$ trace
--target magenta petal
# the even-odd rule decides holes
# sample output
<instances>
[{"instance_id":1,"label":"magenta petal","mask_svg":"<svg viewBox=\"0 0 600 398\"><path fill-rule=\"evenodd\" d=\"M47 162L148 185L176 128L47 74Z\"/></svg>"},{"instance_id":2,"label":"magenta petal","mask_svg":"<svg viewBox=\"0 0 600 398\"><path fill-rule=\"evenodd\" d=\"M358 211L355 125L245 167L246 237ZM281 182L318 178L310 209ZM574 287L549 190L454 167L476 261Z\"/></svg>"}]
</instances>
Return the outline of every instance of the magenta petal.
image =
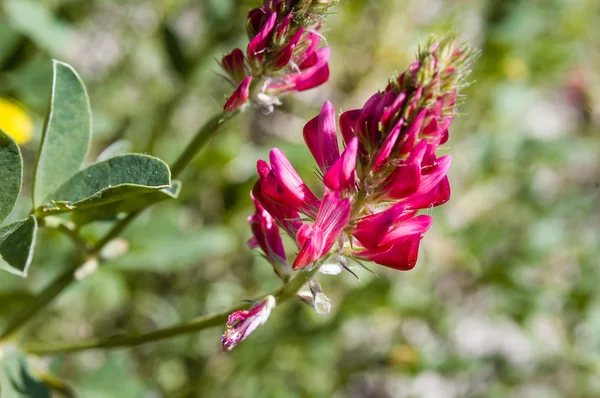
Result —
<instances>
[{"instance_id":1,"label":"magenta petal","mask_svg":"<svg viewBox=\"0 0 600 398\"><path fill-rule=\"evenodd\" d=\"M404 212L406 207L404 203L400 202L381 212L361 218L353 232L353 236L360 241L363 246L367 248L372 248L378 245L392 225L401 220L401 216Z\"/></svg>"},{"instance_id":2,"label":"magenta petal","mask_svg":"<svg viewBox=\"0 0 600 398\"><path fill-rule=\"evenodd\" d=\"M247 49L247 54L249 59L253 61L255 60L262 61L265 50L269 40L271 34L274 28L277 21L277 13L272 13L269 18L258 34L249 42Z\"/></svg>"},{"instance_id":3,"label":"magenta petal","mask_svg":"<svg viewBox=\"0 0 600 398\"><path fill-rule=\"evenodd\" d=\"M339 120L341 133L345 143L348 144L352 138L356 136L355 132L357 121L361 113L361 109L356 109L347 111L341 114Z\"/></svg>"},{"instance_id":4,"label":"magenta petal","mask_svg":"<svg viewBox=\"0 0 600 398\"><path fill-rule=\"evenodd\" d=\"M320 85L328 80L329 76L328 60L330 55L330 50L327 46L318 50L303 63L303 66L299 66L301 70L300 72L288 74L281 78L281 83L276 82L269 85L266 90L267 93L276 93L298 91L302 91L310 89ZM302 68L307 65L311 65L310 67Z\"/></svg>"},{"instance_id":5,"label":"magenta petal","mask_svg":"<svg viewBox=\"0 0 600 398\"><path fill-rule=\"evenodd\" d=\"M439 183L447 174L451 165L452 157L448 155L438 158L435 165L422 170L421 180L419 186L417 190L414 194L416 196L424 194L430 191L439 184Z\"/></svg>"},{"instance_id":6,"label":"magenta petal","mask_svg":"<svg viewBox=\"0 0 600 398\"><path fill-rule=\"evenodd\" d=\"M322 145L323 158L327 168L339 159L340 156L337 138L336 123L335 111L331 102L327 101L323 105L318 120L318 124L319 134Z\"/></svg>"},{"instance_id":7,"label":"magenta petal","mask_svg":"<svg viewBox=\"0 0 600 398\"><path fill-rule=\"evenodd\" d=\"M324 184L330 189L334 191L344 191L356 188L355 187L355 171L358 148L358 138L354 137L348 144L342 155L328 170L323 179Z\"/></svg>"},{"instance_id":8,"label":"magenta petal","mask_svg":"<svg viewBox=\"0 0 600 398\"><path fill-rule=\"evenodd\" d=\"M252 237L248 239L247 243L250 249L255 249L259 247L259 245L258 240L254 237Z\"/></svg>"},{"instance_id":9,"label":"magenta petal","mask_svg":"<svg viewBox=\"0 0 600 398\"><path fill-rule=\"evenodd\" d=\"M385 235L380 244L384 245L402 238L409 235L418 234L424 234L431 226L433 222L433 218L428 215L420 215L397 224Z\"/></svg>"},{"instance_id":10,"label":"magenta petal","mask_svg":"<svg viewBox=\"0 0 600 398\"><path fill-rule=\"evenodd\" d=\"M276 302L274 296L267 296L263 301L248 311L243 310L235 312L229 315L225 331L221 339L223 351L229 351L250 335L257 328L268 320L271 310L276 307Z\"/></svg>"},{"instance_id":11,"label":"magenta petal","mask_svg":"<svg viewBox=\"0 0 600 398\"><path fill-rule=\"evenodd\" d=\"M231 53L227 55L222 58L221 64L223 68L236 82L242 80L246 76L245 61L244 54L242 50L236 47Z\"/></svg>"},{"instance_id":12,"label":"magenta petal","mask_svg":"<svg viewBox=\"0 0 600 398\"><path fill-rule=\"evenodd\" d=\"M315 221L312 226L308 225L303 226L298 232L296 239L301 249L293 265L293 269L301 268L310 264L327 254L338 238L340 234L349 222L351 209L350 199L346 198L342 199L338 192L327 192L324 196Z\"/></svg>"},{"instance_id":13,"label":"magenta petal","mask_svg":"<svg viewBox=\"0 0 600 398\"><path fill-rule=\"evenodd\" d=\"M281 193L287 203L292 203L298 208L306 211L310 214L314 213L313 209L318 208L320 204L319 200L306 185L286 157L279 149L275 148L270 151L270 158L273 175L276 179L278 184L278 188L284 190Z\"/></svg>"},{"instance_id":14,"label":"magenta petal","mask_svg":"<svg viewBox=\"0 0 600 398\"><path fill-rule=\"evenodd\" d=\"M303 129L303 134L304 140L315 160L321 169L322 171L325 167L325 162L323 154L319 131L319 116L317 115L306 123Z\"/></svg>"},{"instance_id":15,"label":"magenta petal","mask_svg":"<svg viewBox=\"0 0 600 398\"><path fill-rule=\"evenodd\" d=\"M386 180L387 197L395 199L401 199L413 194L418 190L421 182L421 163L427 147L426 141L422 140L415 148L407 160L395 169Z\"/></svg>"},{"instance_id":16,"label":"magenta petal","mask_svg":"<svg viewBox=\"0 0 600 398\"><path fill-rule=\"evenodd\" d=\"M253 188L252 193L253 196L275 220L279 226L285 229L288 234L292 237L295 237L298 229L302 226L302 222L300 221L298 212L279 203L271 199L266 191L265 182L267 181L268 175L265 178L261 177L256 183Z\"/></svg>"},{"instance_id":17,"label":"magenta petal","mask_svg":"<svg viewBox=\"0 0 600 398\"><path fill-rule=\"evenodd\" d=\"M317 227L315 227L310 235L306 238L302 247L296 258L292 267L294 270L309 265L315 261L320 257L323 250L323 244L324 244L322 231Z\"/></svg>"},{"instance_id":18,"label":"magenta petal","mask_svg":"<svg viewBox=\"0 0 600 398\"><path fill-rule=\"evenodd\" d=\"M444 177L433 189L426 193L421 195L414 195L408 198L404 202L408 208L415 209L424 209L441 205L445 203L450 199L451 191L449 181L447 177Z\"/></svg>"},{"instance_id":19,"label":"magenta petal","mask_svg":"<svg viewBox=\"0 0 600 398\"><path fill-rule=\"evenodd\" d=\"M428 110L424 109L419 112L419 113L411 123L406 131L403 135L400 145L399 154L405 154L410 153L413 149L417 140L426 115Z\"/></svg>"},{"instance_id":20,"label":"magenta petal","mask_svg":"<svg viewBox=\"0 0 600 398\"><path fill-rule=\"evenodd\" d=\"M399 136L401 130L403 126L403 121L402 119L395 125L393 129L390 133L386 138L377 156L373 165L373 171L377 172L382 165L387 161L391 153L395 146L397 140Z\"/></svg>"},{"instance_id":21,"label":"magenta petal","mask_svg":"<svg viewBox=\"0 0 600 398\"><path fill-rule=\"evenodd\" d=\"M312 154L323 173L327 172L327 169L340 157L337 139L335 120L335 112L332 104L328 101L324 103L319 115L308 122L305 126L303 132L304 138L307 145Z\"/></svg>"},{"instance_id":22,"label":"magenta petal","mask_svg":"<svg viewBox=\"0 0 600 398\"><path fill-rule=\"evenodd\" d=\"M290 40L282 50L277 54L274 65L275 68L282 68L289 64L293 54L294 50L300 39L303 33L304 29L301 27L298 31Z\"/></svg>"},{"instance_id":23,"label":"magenta petal","mask_svg":"<svg viewBox=\"0 0 600 398\"><path fill-rule=\"evenodd\" d=\"M387 126L389 122L394 120L399 117L399 113L407 97L406 91L402 91L399 95L397 95L392 104L384 110L381 119L381 123L385 126Z\"/></svg>"},{"instance_id":24,"label":"magenta petal","mask_svg":"<svg viewBox=\"0 0 600 398\"><path fill-rule=\"evenodd\" d=\"M314 226L323 231L324 243L322 255L326 254L331 248L339 236L339 235L349 222L351 210L351 204L348 198L341 199L339 192L326 192L324 196L315 221Z\"/></svg>"},{"instance_id":25,"label":"magenta petal","mask_svg":"<svg viewBox=\"0 0 600 398\"><path fill-rule=\"evenodd\" d=\"M409 235L373 249L354 252L353 254L360 258L362 258L393 269L405 271L412 269L416 264L418 257L418 252L421 234L415 234Z\"/></svg>"},{"instance_id":26,"label":"magenta petal","mask_svg":"<svg viewBox=\"0 0 600 398\"><path fill-rule=\"evenodd\" d=\"M310 235L313 231L312 225L308 224L303 224L298 231L296 235L296 241L299 247L303 247L304 246L306 241Z\"/></svg>"},{"instance_id":27,"label":"magenta petal","mask_svg":"<svg viewBox=\"0 0 600 398\"><path fill-rule=\"evenodd\" d=\"M252 76L248 76L243 80L224 106L224 110L228 112L234 111L242 107L248 101L249 97L249 90L250 84L252 80Z\"/></svg>"}]
</instances>

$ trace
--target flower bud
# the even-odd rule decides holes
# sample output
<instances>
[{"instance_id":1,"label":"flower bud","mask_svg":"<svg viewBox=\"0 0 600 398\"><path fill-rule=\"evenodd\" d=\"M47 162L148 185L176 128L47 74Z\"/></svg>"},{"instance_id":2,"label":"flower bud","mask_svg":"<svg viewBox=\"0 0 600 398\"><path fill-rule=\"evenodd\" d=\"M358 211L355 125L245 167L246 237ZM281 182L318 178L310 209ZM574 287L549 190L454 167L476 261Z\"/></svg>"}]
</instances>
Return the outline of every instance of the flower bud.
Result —
<instances>
[{"instance_id":1,"label":"flower bud","mask_svg":"<svg viewBox=\"0 0 600 398\"><path fill-rule=\"evenodd\" d=\"M248 311L245 310L237 311L229 315L225 331L221 339L223 351L230 351L242 341L246 339L257 327L263 324L268 320L271 311L276 305L276 299L272 296L268 296L261 302Z\"/></svg>"},{"instance_id":2,"label":"flower bud","mask_svg":"<svg viewBox=\"0 0 600 398\"><path fill-rule=\"evenodd\" d=\"M279 102L277 97L287 93L307 90L326 82L329 77L328 61L330 54L329 48L318 48L322 37L318 33L328 9L336 1L308 0L266 0L263 6L250 11L247 20L247 31L250 39L244 59L240 49L223 58L222 66L235 84L248 75L255 79L249 91L250 97L241 97L234 93L228 102L252 101L256 104L270 109ZM236 107L226 105L225 111L238 110L241 105ZM275 97L265 105L264 97Z\"/></svg>"}]
</instances>

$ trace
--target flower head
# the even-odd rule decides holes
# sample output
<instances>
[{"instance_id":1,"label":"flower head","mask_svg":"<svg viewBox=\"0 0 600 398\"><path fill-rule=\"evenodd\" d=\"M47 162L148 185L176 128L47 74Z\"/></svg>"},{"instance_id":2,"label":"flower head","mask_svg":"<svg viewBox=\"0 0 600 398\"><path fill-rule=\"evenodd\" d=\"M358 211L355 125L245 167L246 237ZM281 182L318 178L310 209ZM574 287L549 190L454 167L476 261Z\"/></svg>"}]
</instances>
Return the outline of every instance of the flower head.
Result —
<instances>
[{"instance_id":1,"label":"flower head","mask_svg":"<svg viewBox=\"0 0 600 398\"><path fill-rule=\"evenodd\" d=\"M241 97L237 94L237 100L229 100L225 110L232 111L241 108L251 100L264 107L269 108L279 103L278 96L289 92L302 91L318 86L328 80L329 76L328 62L330 54L329 48L319 48L322 37L319 32L328 9L334 4L337 0L265 0L263 6L253 9L248 13L247 24L247 32L250 40L245 52L238 48L222 58L221 65L233 84L239 87L243 80L252 77L250 88L250 96Z\"/></svg>"},{"instance_id":2,"label":"flower head","mask_svg":"<svg viewBox=\"0 0 600 398\"><path fill-rule=\"evenodd\" d=\"M242 341L246 339L257 327L263 324L268 320L271 311L276 305L276 299L272 296L267 296L264 300L249 310L243 310L237 311L229 315L225 331L221 339L223 351L230 351Z\"/></svg>"},{"instance_id":3,"label":"flower head","mask_svg":"<svg viewBox=\"0 0 600 398\"><path fill-rule=\"evenodd\" d=\"M469 66L475 52L464 43L460 44L452 37L430 41L405 72L391 79L385 90L370 97L362 108L345 112L338 118L345 147L341 152L338 144L335 111L332 103L325 102L320 113L306 124L303 131L304 139L319 168L325 192L321 200L305 184L281 151L274 149L270 154L271 166L260 160L258 165L260 178L255 187L255 198L295 240L299 250L293 264L293 270L307 267L332 254L374 262L394 269L409 270L416 265L420 241L434 220L429 215L418 215L418 211L445 203L450 198L450 188L447 176L452 160L450 156L437 156L436 151L448 138L448 128L453 118L459 91L469 71ZM304 222L297 217L291 227L291 217L301 214L305 217Z\"/></svg>"}]
</instances>

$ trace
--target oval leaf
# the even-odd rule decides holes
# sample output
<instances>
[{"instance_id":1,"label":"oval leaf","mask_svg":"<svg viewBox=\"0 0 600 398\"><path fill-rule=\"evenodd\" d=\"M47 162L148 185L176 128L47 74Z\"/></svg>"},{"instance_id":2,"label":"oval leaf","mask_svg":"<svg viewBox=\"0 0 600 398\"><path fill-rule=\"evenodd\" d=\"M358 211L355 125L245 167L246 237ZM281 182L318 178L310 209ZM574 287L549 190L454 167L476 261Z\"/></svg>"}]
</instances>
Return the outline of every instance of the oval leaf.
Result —
<instances>
[{"instance_id":1,"label":"oval leaf","mask_svg":"<svg viewBox=\"0 0 600 398\"><path fill-rule=\"evenodd\" d=\"M171 187L170 171L166 163L157 158L146 155L136 154L129 154L111 158L105 161L96 163L80 171L67 181L44 201L47 205L38 210L38 214L46 215L77 210L106 204L146 194L155 191Z\"/></svg>"},{"instance_id":2,"label":"oval leaf","mask_svg":"<svg viewBox=\"0 0 600 398\"><path fill-rule=\"evenodd\" d=\"M79 170L90 146L91 134L91 113L89 99L84 85L78 74L70 65L57 61L53 61L53 81L48 112L43 132L39 156L35 172L33 197L34 207L40 205L47 196L57 189Z\"/></svg>"},{"instance_id":3,"label":"oval leaf","mask_svg":"<svg viewBox=\"0 0 600 398\"><path fill-rule=\"evenodd\" d=\"M0 269L23 277L27 276L28 269L32 259L34 250L37 230L37 220L33 215L26 219L18 221L4 226L0 228Z\"/></svg>"},{"instance_id":4,"label":"oval leaf","mask_svg":"<svg viewBox=\"0 0 600 398\"><path fill-rule=\"evenodd\" d=\"M23 162L19 147L14 140L0 129L0 181L2 185L0 188L0 224L6 219L12 210L21 190Z\"/></svg>"},{"instance_id":5,"label":"oval leaf","mask_svg":"<svg viewBox=\"0 0 600 398\"><path fill-rule=\"evenodd\" d=\"M121 213L128 213L139 210L162 201L170 199L177 199L181 189L181 182L173 179L171 188L166 188L158 191L135 197L107 204L103 206L98 206L80 210L75 210L72 215L72 220L79 225L84 225L91 222L99 220L111 220Z\"/></svg>"}]
</instances>

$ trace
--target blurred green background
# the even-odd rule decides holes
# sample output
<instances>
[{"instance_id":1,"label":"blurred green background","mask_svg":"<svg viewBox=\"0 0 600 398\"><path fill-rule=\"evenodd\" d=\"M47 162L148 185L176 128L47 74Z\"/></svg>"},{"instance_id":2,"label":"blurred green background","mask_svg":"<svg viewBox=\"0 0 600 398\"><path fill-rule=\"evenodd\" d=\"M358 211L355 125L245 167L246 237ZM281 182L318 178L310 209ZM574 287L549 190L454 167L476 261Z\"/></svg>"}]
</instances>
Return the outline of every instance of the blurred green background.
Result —
<instances>
[{"instance_id":1,"label":"blurred green background","mask_svg":"<svg viewBox=\"0 0 600 398\"><path fill-rule=\"evenodd\" d=\"M279 286L269 264L245 247L249 232L245 218L253 211L248 195L255 179L255 162L275 146L283 149L303 177L315 188L314 162L302 142L301 128L329 98L339 111L358 107L397 70L403 70L430 33L442 34L452 29L482 50L459 118L455 120L445 152L455 157L450 176L454 196L448 204L430 211L436 222L423 241L418 266L406 274L372 265L375 276L358 268L359 281L348 275L319 277L333 304L330 315L321 316L299 301L276 308L268 322L231 353L222 354L219 340L223 327L131 349L96 351L34 359L33 365L67 381L81 397L548 397L600 397L600 200L600 3L596 0L341 0L323 31L332 50L330 81L319 89L284 98L284 105L270 115L252 109L222 131L183 176L184 186L179 202L164 203L147 212L123 235L129 241L129 252L70 288L51 307L29 324L25 338L53 342L156 329L227 307ZM171 162L201 124L220 109L231 89L220 76L217 60L235 46L245 47L245 14L260 0L0 0L0 97L16 99L28 108L36 124L35 138L22 148L30 170L36 153L51 80L51 57L71 63L82 75L90 93L94 118L95 138L90 160L118 138L130 141L134 151L151 153ZM73 249L70 241L54 233L43 234L27 280L4 273L0 274L0 327L68 264ZM84 232L92 240L111 225L100 221ZM26 215L28 202L24 198L12 218Z\"/></svg>"}]
</instances>

